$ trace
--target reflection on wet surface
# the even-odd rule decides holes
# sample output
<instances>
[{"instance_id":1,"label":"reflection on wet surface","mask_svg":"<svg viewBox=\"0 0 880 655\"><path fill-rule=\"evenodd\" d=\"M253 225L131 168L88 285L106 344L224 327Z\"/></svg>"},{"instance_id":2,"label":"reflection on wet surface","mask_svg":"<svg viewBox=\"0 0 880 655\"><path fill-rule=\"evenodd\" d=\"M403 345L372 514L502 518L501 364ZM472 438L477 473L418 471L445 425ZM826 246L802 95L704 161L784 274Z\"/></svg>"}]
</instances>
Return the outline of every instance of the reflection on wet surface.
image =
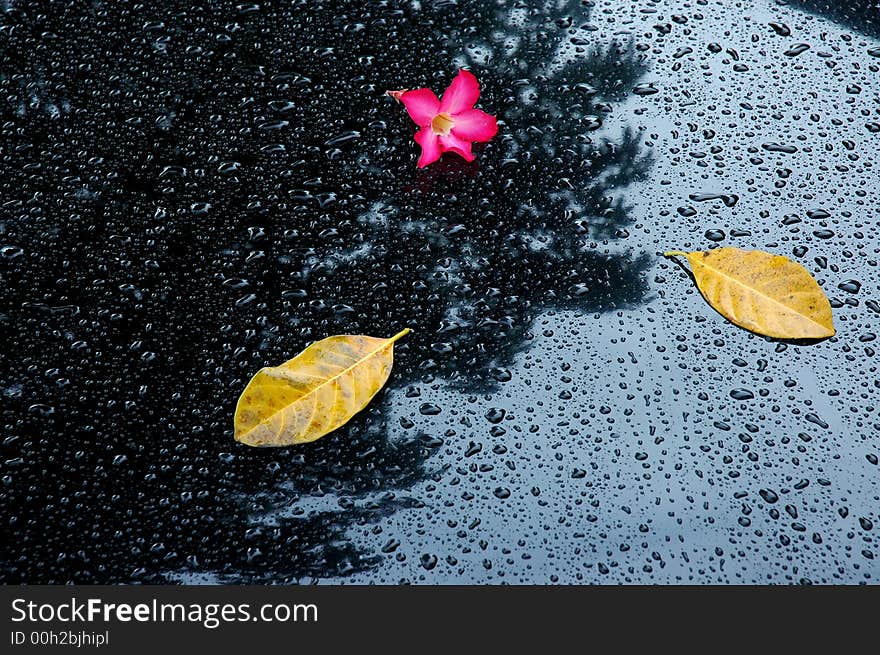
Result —
<instances>
[{"instance_id":1,"label":"reflection on wet surface","mask_svg":"<svg viewBox=\"0 0 880 655\"><path fill-rule=\"evenodd\" d=\"M5 99L3 207L0 230L4 295L0 327L17 349L4 373L4 519L14 535L3 556L5 581L512 582L872 582L878 574L878 378L874 343L878 319L877 146L880 135L876 10L854 1L836 9L758 4L748 16L722 3L593 4L384 3L366 8L267 3L125 12L104 4L47 14L25 3L9 3L4 16L11 54L0 77ZM399 346L389 389L344 429L304 448L255 450L233 443L231 417L237 395L258 367L283 361L317 338L336 333L393 334L407 325L415 332ZM663 249L706 249L716 244L777 251L806 265L832 299L838 336L814 346L778 343L739 330L711 312L679 269L657 256ZM483 84L480 106L499 117L501 133L469 164L453 155L419 171L411 121L385 89L446 86L459 65L467 65Z\"/></svg>"}]
</instances>

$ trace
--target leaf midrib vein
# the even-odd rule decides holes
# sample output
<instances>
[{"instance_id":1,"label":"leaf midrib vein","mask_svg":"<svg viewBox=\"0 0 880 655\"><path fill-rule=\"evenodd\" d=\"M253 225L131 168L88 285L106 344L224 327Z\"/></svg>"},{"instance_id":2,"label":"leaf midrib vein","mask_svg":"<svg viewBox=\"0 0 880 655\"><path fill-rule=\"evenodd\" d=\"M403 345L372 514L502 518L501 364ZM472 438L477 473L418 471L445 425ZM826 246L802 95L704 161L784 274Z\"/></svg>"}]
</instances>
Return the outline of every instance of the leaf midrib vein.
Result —
<instances>
[{"instance_id":1,"label":"leaf midrib vein","mask_svg":"<svg viewBox=\"0 0 880 655\"><path fill-rule=\"evenodd\" d=\"M353 364L335 375L325 379L322 383L317 385L291 403L274 412L252 428L249 432L264 424L268 423L273 417L279 413L284 411L289 407L299 402L305 397L316 392L322 387L338 379L358 366L369 359L375 356L390 344L391 339L387 339L384 344L364 355L362 358L355 360ZM313 423L317 405L317 397L315 397L315 403L308 423L300 434L307 432ZM320 378L321 377L311 374L306 374L312 377ZM284 370L283 367L272 367L274 368Z\"/></svg>"},{"instance_id":2,"label":"leaf midrib vein","mask_svg":"<svg viewBox=\"0 0 880 655\"><path fill-rule=\"evenodd\" d=\"M725 278L743 287L768 300L772 303L781 306L793 313L804 318L815 325L827 331L827 327L821 323L793 308L751 286L719 269L702 262L698 262L698 264L716 273L721 277Z\"/></svg>"}]
</instances>

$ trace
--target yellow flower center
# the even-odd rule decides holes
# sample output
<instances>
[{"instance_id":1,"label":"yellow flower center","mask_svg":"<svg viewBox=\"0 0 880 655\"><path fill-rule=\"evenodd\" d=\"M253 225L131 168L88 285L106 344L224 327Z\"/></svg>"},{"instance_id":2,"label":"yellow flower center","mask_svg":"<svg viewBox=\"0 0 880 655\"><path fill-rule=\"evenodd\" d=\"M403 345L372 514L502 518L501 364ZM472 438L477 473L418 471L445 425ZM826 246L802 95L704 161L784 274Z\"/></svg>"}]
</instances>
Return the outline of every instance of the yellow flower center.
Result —
<instances>
[{"instance_id":1,"label":"yellow flower center","mask_svg":"<svg viewBox=\"0 0 880 655\"><path fill-rule=\"evenodd\" d=\"M439 113L432 119L431 127L433 132L439 135L445 136L449 134L454 124L452 117L446 113Z\"/></svg>"}]
</instances>

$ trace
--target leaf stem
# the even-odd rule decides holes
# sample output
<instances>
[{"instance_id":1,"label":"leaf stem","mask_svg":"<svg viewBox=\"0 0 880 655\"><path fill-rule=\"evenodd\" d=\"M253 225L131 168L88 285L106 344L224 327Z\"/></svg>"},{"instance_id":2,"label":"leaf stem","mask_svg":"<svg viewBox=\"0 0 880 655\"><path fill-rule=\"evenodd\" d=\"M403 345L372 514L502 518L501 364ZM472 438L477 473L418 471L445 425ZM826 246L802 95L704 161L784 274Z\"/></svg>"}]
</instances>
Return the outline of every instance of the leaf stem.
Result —
<instances>
[{"instance_id":1,"label":"leaf stem","mask_svg":"<svg viewBox=\"0 0 880 655\"><path fill-rule=\"evenodd\" d=\"M391 338L390 341L393 343L410 333L412 331L411 329L407 327L402 330Z\"/></svg>"},{"instance_id":2,"label":"leaf stem","mask_svg":"<svg viewBox=\"0 0 880 655\"><path fill-rule=\"evenodd\" d=\"M665 257L671 257L680 256L687 257L687 253L680 251L668 251L663 253L664 258Z\"/></svg>"}]
</instances>

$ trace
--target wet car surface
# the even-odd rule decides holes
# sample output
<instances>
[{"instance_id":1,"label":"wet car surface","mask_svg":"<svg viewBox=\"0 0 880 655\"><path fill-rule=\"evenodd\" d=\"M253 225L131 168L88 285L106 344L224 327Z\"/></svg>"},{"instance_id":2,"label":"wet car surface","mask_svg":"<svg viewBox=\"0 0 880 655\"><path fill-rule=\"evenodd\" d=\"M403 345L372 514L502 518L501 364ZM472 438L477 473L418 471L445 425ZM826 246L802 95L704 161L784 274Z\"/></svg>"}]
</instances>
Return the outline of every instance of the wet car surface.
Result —
<instances>
[{"instance_id":1,"label":"wet car surface","mask_svg":"<svg viewBox=\"0 0 880 655\"><path fill-rule=\"evenodd\" d=\"M880 573L880 417L876 334L880 325L880 182L880 12L868 2L422 3L191 3L8 3L3 6L0 257L3 415L4 582L533 583L874 583ZM389 336L408 326L414 332L398 344L387 389L347 426L313 444L282 449L250 449L232 439L232 415L238 395L258 368L287 360L314 340L341 333ZM722 246L772 251L804 264L831 298L837 335L811 344L771 341L728 324L704 302L683 269L660 253ZM386 89L446 87L460 65L472 69L483 87L479 107L499 117L500 133L468 163L452 154L420 171L412 122Z\"/></svg>"}]
</instances>

